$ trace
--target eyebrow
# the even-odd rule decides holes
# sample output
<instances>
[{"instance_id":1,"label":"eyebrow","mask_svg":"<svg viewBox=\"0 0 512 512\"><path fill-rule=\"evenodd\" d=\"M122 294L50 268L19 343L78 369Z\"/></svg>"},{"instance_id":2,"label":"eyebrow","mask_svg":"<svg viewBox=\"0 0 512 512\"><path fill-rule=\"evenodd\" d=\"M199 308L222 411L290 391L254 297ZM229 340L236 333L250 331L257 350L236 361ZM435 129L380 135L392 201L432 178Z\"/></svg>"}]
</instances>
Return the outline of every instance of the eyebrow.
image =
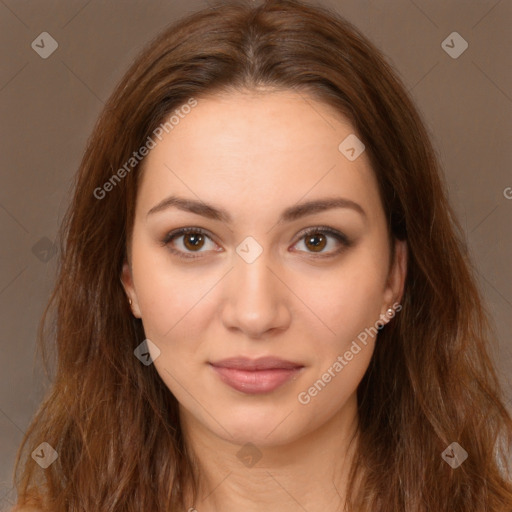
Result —
<instances>
[{"instance_id":1,"label":"eyebrow","mask_svg":"<svg viewBox=\"0 0 512 512\"><path fill-rule=\"evenodd\" d=\"M367 215L364 209L357 203L351 200L340 197L333 198L323 198L310 201L291 206L283 211L278 222L290 222L305 216L335 208L344 208L351 209L357 212L366 219ZM173 207L180 210L196 214L211 219L228 223L232 223L232 216L225 210L206 203L202 201L174 196L166 198L153 207L148 211L147 216L166 210Z\"/></svg>"}]
</instances>

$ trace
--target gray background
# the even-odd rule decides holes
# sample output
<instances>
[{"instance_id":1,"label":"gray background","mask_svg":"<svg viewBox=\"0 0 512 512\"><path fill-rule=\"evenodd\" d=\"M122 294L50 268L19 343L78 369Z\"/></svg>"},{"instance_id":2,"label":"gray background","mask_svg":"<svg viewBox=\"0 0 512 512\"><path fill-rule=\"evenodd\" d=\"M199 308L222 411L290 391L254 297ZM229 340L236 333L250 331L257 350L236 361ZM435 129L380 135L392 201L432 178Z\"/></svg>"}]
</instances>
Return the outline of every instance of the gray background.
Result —
<instances>
[{"instance_id":1,"label":"gray background","mask_svg":"<svg viewBox=\"0 0 512 512\"><path fill-rule=\"evenodd\" d=\"M15 452L48 384L34 351L37 326L54 280L56 259L51 246L69 198L71 180L77 168L95 120L115 84L142 46L176 18L208 5L205 1L128 1L0 0L0 41L3 62L0 70L1 148L0 226L1 234L0 256L1 374L0 409L0 509L8 508L15 498L10 481ZM510 0L468 1L424 0L323 0L320 4L332 6L359 28L382 50L408 87L430 131L446 177L451 200L464 227L479 283L497 328L500 344L494 355L511 407L512 403L510 320L512 313L512 295L510 273L511 249L510 227L512 200L505 198L507 187L512 187L511 160L511 131L512 87L511 74L512 4ZM44 60L30 46L42 32L48 32L58 43L57 51ZM455 30L470 44L467 50L454 60L440 45Z\"/></svg>"}]
</instances>

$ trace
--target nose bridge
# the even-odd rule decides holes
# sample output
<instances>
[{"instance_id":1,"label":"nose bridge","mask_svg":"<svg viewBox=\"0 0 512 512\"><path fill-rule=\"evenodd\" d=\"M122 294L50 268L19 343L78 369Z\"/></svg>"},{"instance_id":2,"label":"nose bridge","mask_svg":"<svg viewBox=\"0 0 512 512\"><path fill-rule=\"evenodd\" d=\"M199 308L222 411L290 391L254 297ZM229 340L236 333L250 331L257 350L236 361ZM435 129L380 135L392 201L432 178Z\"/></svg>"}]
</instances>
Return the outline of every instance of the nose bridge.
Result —
<instances>
[{"instance_id":1,"label":"nose bridge","mask_svg":"<svg viewBox=\"0 0 512 512\"><path fill-rule=\"evenodd\" d=\"M262 254L254 262L249 263L239 258L235 264L234 273L234 278L243 298L256 300L264 298L267 304L271 299L275 277L269 268L269 258Z\"/></svg>"},{"instance_id":2,"label":"nose bridge","mask_svg":"<svg viewBox=\"0 0 512 512\"><path fill-rule=\"evenodd\" d=\"M252 335L259 335L270 329L278 327L282 328L286 324L288 317L282 287L271 269L270 254L264 250L253 261L249 258L245 258L243 254L235 256L234 267L230 277L229 295L224 313L224 321L231 327L236 327ZM243 244L240 244L239 250L244 248Z\"/></svg>"}]
</instances>

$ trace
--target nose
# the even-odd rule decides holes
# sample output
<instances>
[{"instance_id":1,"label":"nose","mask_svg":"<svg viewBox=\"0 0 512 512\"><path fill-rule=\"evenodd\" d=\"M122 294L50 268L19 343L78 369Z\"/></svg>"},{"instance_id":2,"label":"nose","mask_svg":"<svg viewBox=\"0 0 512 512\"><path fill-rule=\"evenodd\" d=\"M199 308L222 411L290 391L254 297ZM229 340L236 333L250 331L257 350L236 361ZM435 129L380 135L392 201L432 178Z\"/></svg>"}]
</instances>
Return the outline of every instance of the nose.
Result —
<instances>
[{"instance_id":1,"label":"nose","mask_svg":"<svg viewBox=\"0 0 512 512\"><path fill-rule=\"evenodd\" d=\"M225 295L223 303L222 316L223 323L227 329L241 331L246 337L255 338L261 338L285 330L289 326L291 318L289 303L292 293L278 277L279 273L272 269L264 251L256 260L250 264L236 256L233 269L228 275L224 290Z\"/></svg>"}]
</instances>

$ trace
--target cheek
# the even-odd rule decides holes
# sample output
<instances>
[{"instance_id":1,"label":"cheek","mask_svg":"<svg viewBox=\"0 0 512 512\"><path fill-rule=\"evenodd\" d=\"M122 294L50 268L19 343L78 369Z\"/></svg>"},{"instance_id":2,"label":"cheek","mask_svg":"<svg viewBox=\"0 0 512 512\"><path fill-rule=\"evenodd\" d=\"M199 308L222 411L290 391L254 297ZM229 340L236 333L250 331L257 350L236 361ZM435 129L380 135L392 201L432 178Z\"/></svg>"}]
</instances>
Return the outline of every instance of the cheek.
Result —
<instances>
[{"instance_id":1,"label":"cheek","mask_svg":"<svg viewBox=\"0 0 512 512\"><path fill-rule=\"evenodd\" d=\"M192 267L178 270L176 266L172 264L169 256L162 247L155 250L140 250L133 253L132 265L133 277L136 288L137 299L140 309L146 336L165 343L170 343L174 339L181 338L186 332L188 337L198 339L194 334L194 329L201 329L200 320L206 318L205 308L209 307L207 297L209 292L218 280L216 276L209 274L198 274L198 270Z\"/></svg>"},{"instance_id":2,"label":"cheek","mask_svg":"<svg viewBox=\"0 0 512 512\"><path fill-rule=\"evenodd\" d=\"M324 334L325 346L341 350L367 328L374 325L378 319L381 311L385 278L385 262L379 261L369 253L360 253L352 256L334 272L317 281L311 289L315 291L308 295L307 305L317 318L314 323L316 327L320 324ZM319 324L318 318L322 320Z\"/></svg>"}]
</instances>

